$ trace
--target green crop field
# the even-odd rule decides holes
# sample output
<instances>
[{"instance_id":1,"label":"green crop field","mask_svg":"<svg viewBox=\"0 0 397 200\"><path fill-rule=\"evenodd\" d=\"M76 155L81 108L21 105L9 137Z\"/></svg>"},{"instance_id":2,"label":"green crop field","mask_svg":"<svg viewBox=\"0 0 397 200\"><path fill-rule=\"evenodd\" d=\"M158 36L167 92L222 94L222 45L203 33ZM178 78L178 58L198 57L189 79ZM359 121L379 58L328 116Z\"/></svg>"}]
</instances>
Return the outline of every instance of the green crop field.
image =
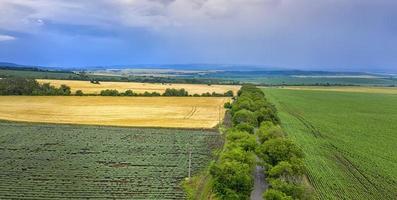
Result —
<instances>
[{"instance_id":1,"label":"green crop field","mask_svg":"<svg viewBox=\"0 0 397 200\"><path fill-rule=\"evenodd\" d=\"M219 133L208 131L203 131L168 129L119 128L113 127L31 124L4 122L0 122L0 199L85 199L89 198L100 199L183 199L185 195L181 187L181 181L188 176L188 149L192 150L192 171L196 172L207 165L212 158L212 151L221 145L221 139Z\"/></svg>"},{"instance_id":2,"label":"green crop field","mask_svg":"<svg viewBox=\"0 0 397 200\"><path fill-rule=\"evenodd\" d=\"M305 152L305 162L308 169L308 178L315 191L315 198L321 199L397 199L397 95L393 94L358 93L322 91L292 90L269 88L263 90L267 96L278 108L283 127L291 138L297 142Z\"/></svg>"}]
</instances>

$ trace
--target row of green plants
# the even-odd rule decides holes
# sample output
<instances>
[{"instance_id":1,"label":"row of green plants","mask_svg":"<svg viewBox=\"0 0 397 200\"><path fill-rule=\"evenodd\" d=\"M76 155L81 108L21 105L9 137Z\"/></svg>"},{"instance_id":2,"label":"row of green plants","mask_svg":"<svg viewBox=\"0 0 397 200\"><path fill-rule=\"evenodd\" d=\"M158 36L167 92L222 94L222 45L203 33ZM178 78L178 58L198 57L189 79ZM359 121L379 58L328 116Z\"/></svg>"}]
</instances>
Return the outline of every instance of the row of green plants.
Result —
<instances>
[{"instance_id":1,"label":"row of green plants","mask_svg":"<svg viewBox=\"0 0 397 200\"><path fill-rule=\"evenodd\" d=\"M70 87L66 85L62 85L58 87L53 86L48 83L40 84L35 79L17 78L4 78L0 80L0 95L62 95L66 96L73 95L71 91ZM110 89L103 90L97 95L104 96L176 96L215 97L233 97L233 91L228 91L222 94L213 92L214 93L208 93L190 95L185 89L181 89L167 88L163 94L156 92L152 92L136 93L131 90L127 90L124 92L119 92L118 90ZM87 95L96 96L96 94L86 94L81 90L77 90L74 95L79 96L85 96Z\"/></svg>"},{"instance_id":2,"label":"row of green plants","mask_svg":"<svg viewBox=\"0 0 397 200\"><path fill-rule=\"evenodd\" d=\"M303 182L305 169L302 161L303 155L302 151L290 140L286 139L284 134L280 126L280 120L277 115L277 111L274 105L269 102L261 90L252 85L245 85L239 90L237 98L232 104L226 103L224 108L228 108L232 116L232 127L226 131L226 140L224 148L219 157L219 160L211 165L210 172L214 180L213 189L219 199L249 199L254 184L253 175L257 163L256 155L259 159L259 164L265 167L266 178L268 183L270 183L270 187L264 194L265 199L270 200L306 199L309 198L302 184Z\"/></svg>"}]
</instances>

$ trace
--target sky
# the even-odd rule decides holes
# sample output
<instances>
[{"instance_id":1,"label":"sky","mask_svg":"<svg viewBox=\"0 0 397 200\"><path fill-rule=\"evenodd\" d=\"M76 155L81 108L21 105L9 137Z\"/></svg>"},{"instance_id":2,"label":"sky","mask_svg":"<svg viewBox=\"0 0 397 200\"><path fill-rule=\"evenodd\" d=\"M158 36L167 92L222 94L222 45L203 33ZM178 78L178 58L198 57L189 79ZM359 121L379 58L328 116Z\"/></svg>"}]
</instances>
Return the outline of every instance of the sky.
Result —
<instances>
[{"instance_id":1,"label":"sky","mask_svg":"<svg viewBox=\"0 0 397 200\"><path fill-rule=\"evenodd\" d=\"M0 62L11 62L23 64L58 67L112 66L117 65L152 64L186 64L195 63L249 65L309 70L360 71L397 72L397 0L391 0L0 0Z\"/></svg>"}]
</instances>

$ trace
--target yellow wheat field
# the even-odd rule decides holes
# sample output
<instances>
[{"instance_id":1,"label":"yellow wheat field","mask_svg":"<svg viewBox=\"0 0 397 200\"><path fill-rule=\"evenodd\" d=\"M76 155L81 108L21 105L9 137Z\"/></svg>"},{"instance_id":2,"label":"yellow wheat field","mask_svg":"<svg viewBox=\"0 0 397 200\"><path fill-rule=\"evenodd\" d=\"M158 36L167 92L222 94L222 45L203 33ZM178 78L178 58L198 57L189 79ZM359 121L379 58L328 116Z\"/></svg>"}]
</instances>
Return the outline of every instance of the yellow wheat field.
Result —
<instances>
[{"instance_id":1,"label":"yellow wheat field","mask_svg":"<svg viewBox=\"0 0 397 200\"><path fill-rule=\"evenodd\" d=\"M93 84L88 81L64 80L56 80L38 79L37 81L40 83L50 83L50 84L58 87L63 84L70 86L73 93L77 90L81 90L85 93L90 94L99 94L101 90L110 89L115 89L119 91L119 92L123 92L127 90L131 90L137 93L144 93L145 91L152 92L158 92L162 94L168 88L172 88L179 89L183 88L187 90L189 94L200 94L208 92L224 93L231 89L236 95L241 86L234 85L216 85L194 84L172 84L150 83L126 82L100 82L100 84Z\"/></svg>"},{"instance_id":2,"label":"yellow wheat field","mask_svg":"<svg viewBox=\"0 0 397 200\"><path fill-rule=\"evenodd\" d=\"M85 96L81 97L73 96L0 96L0 119L13 121L36 122L55 123L78 124L108 125L117 126L150 127L200 128L211 128L215 126L222 120L225 111L222 105L232 99L224 97L137 97L117 97Z\"/></svg>"}]
</instances>

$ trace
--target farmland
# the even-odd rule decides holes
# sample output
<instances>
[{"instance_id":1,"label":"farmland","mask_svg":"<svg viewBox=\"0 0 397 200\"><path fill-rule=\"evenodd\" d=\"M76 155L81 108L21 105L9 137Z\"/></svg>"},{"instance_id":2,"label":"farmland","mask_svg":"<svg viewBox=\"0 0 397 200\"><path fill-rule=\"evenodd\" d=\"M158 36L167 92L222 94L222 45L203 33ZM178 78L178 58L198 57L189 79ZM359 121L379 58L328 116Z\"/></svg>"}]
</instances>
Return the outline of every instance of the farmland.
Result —
<instances>
[{"instance_id":1,"label":"farmland","mask_svg":"<svg viewBox=\"0 0 397 200\"><path fill-rule=\"evenodd\" d=\"M391 92L369 92L371 88L366 91L320 91L296 89L283 89L267 88L263 90L267 96L278 108L283 128L288 134L303 150L306 155L305 162L308 169L308 178L315 191L316 199L395 199L397 195L397 123L397 96Z\"/></svg>"},{"instance_id":2,"label":"farmland","mask_svg":"<svg viewBox=\"0 0 397 200\"><path fill-rule=\"evenodd\" d=\"M180 184L183 179L188 176L188 150L192 150L192 171L196 172L206 166L212 158L212 150L221 146L219 134L215 132L186 130L166 129L101 127L93 126L30 124L5 122L0 122L0 184L0 199L85 199L89 198L98 199L183 199L185 196Z\"/></svg>"},{"instance_id":3,"label":"farmland","mask_svg":"<svg viewBox=\"0 0 397 200\"><path fill-rule=\"evenodd\" d=\"M0 96L0 119L14 121L37 122L55 123L76 124L85 124L142 127L163 127L186 128L214 128L223 118L225 111L223 107L224 103L230 101L230 98L218 97L114 97L88 96L81 97L74 96Z\"/></svg>"},{"instance_id":4,"label":"farmland","mask_svg":"<svg viewBox=\"0 0 397 200\"><path fill-rule=\"evenodd\" d=\"M163 93L168 88L182 89L183 88L189 92L189 94L200 94L208 92L214 92L223 94L229 90L231 90L236 94L240 87L236 85L216 85L194 84L172 84L150 83L126 82L100 82L100 84L93 84L88 81L62 80L54 80L38 79L38 83L49 83L54 86L58 87L63 84L68 85L72 90L73 93L77 90L81 90L85 93L90 94L99 94L101 90L111 89L115 89L121 92L128 90L131 90L138 93L150 92L154 92Z\"/></svg>"},{"instance_id":5,"label":"farmland","mask_svg":"<svg viewBox=\"0 0 397 200\"><path fill-rule=\"evenodd\" d=\"M351 86L338 86L340 87L334 86L331 87L327 86L284 86L286 87L281 87L282 89L297 90L304 90L323 91L327 91L346 92L369 93L390 94L397 94L397 88L395 87L371 87Z\"/></svg>"}]
</instances>

